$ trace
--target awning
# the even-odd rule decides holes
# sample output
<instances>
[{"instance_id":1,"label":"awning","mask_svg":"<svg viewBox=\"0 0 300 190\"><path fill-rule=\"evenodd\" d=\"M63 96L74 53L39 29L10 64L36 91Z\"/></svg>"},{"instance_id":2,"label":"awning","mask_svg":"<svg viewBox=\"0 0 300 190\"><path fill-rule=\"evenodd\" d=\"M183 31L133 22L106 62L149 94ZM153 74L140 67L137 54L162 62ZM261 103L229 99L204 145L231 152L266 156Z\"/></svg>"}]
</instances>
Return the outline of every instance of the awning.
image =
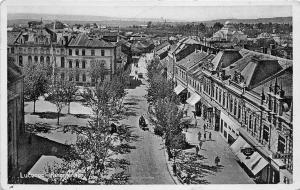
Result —
<instances>
[{"instance_id":1,"label":"awning","mask_svg":"<svg viewBox=\"0 0 300 190\"><path fill-rule=\"evenodd\" d=\"M241 147L245 147L243 146L247 143L246 142L240 135L230 147L232 150L234 154L238 154L240 151Z\"/></svg>"},{"instance_id":2,"label":"awning","mask_svg":"<svg viewBox=\"0 0 300 190\"><path fill-rule=\"evenodd\" d=\"M177 95L181 93L185 88L183 86L179 85L177 85L174 90L174 91Z\"/></svg>"},{"instance_id":3,"label":"awning","mask_svg":"<svg viewBox=\"0 0 300 190\"><path fill-rule=\"evenodd\" d=\"M231 145L231 148L234 153L239 159L242 163L244 163L247 168L251 171L253 175L255 175L261 171L267 164L268 166L268 161L266 160L256 151L250 156L249 155L249 159L247 159L247 156L242 153L241 150L242 148L251 147L240 135L237 140Z\"/></svg>"},{"instance_id":4,"label":"awning","mask_svg":"<svg viewBox=\"0 0 300 190\"><path fill-rule=\"evenodd\" d=\"M193 93L191 97L186 100L187 103L193 106L199 101L200 101L201 98L198 94L194 93Z\"/></svg>"}]
</instances>

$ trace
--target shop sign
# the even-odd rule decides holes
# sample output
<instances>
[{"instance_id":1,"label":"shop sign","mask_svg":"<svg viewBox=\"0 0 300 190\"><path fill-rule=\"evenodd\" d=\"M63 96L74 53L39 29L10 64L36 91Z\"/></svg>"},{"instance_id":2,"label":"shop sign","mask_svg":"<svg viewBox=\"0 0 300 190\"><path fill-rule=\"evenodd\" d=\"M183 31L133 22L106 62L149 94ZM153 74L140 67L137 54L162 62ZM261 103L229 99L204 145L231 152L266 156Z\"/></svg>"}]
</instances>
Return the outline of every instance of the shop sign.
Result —
<instances>
[{"instance_id":1,"label":"shop sign","mask_svg":"<svg viewBox=\"0 0 300 190\"><path fill-rule=\"evenodd\" d=\"M250 147L245 147L247 148L242 148L241 151L246 157L246 159L250 159L250 156L254 153L254 149Z\"/></svg>"}]
</instances>

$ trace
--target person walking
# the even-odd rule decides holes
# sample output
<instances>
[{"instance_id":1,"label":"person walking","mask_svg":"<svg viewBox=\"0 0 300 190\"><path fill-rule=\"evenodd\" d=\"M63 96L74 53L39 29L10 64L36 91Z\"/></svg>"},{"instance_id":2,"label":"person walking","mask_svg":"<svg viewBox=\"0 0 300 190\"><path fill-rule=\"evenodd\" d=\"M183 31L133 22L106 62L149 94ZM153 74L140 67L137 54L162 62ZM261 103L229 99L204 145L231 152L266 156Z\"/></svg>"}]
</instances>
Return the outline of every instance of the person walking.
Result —
<instances>
[{"instance_id":1,"label":"person walking","mask_svg":"<svg viewBox=\"0 0 300 190\"><path fill-rule=\"evenodd\" d=\"M196 156L198 156L199 151L199 147L196 145L195 149L196 151Z\"/></svg>"},{"instance_id":2,"label":"person walking","mask_svg":"<svg viewBox=\"0 0 300 190\"><path fill-rule=\"evenodd\" d=\"M201 141L201 132L199 130L198 135L198 141Z\"/></svg>"},{"instance_id":3,"label":"person walking","mask_svg":"<svg viewBox=\"0 0 300 190\"><path fill-rule=\"evenodd\" d=\"M215 162L216 166L218 166L220 161L220 158L217 156L216 155Z\"/></svg>"},{"instance_id":4,"label":"person walking","mask_svg":"<svg viewBox=\"0 0 300 190\"><path fill-rule=\"evenodd\" d=\"M212 135L210 131L209 134L209 140L212 140Z\"/></svg>"},{"instance_id":5,"label":"person walking","mask_svg":"<svg viewBox=\"0 0 300 190\"><path fill-rule=\"evenodd\" d=\"M200 141L199 144L200 150L202 148L203 142L204 141Z\"/></svg>"}]
</instances>

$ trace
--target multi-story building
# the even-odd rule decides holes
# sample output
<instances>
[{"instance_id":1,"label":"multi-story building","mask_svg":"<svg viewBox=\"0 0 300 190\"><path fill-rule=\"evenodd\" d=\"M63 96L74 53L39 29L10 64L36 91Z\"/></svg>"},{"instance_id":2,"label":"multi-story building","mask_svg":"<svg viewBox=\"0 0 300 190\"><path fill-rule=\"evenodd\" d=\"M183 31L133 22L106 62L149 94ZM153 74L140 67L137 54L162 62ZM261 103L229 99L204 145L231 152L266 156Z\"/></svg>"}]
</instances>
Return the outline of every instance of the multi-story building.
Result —
<instances>
[{"instance_id":1,"label":"multi-story building","mask_svg":"<svg viewBox=\"0 0 300 190\"><path fill-rule=\"evenodd\" d=\"M174 67L175 81L176 86L174 90L180 95L179 91L184 92L191 96L185 101L194 107L197 116L201 116L205 120L208 127L219 132L226 142L228 142L238 161L247 168L249 174L259 183L292 183L292 175L293 162L292 149L293 145L292 126L292 61L267 54L259 53L243 49L239 50L232 50L222 50L215 56L210 54L204 58L198 56L198 60L192 60L191 54L179 61L175 59L167 64L167 71L173 73L172 66ZM252 154L247 156L242 153L242 150L246 150ZM192 64L191 62L199 64Z\"/></svg>"},{"instance_id":2,"label":"multi-story building","mask_svg":"<svg viewBox=\"0 0 300 190\"><path fill-rule=\"evenodd\" d=\"M48 64L56 67L58 76L64 80L74 81L78 85L89 86L95 84L89 73L92 63L105 65L108 72L108 78L115 73L116 69L119 68L116 63L123 64L123 62L117 62L116 45L113 44L100 39L90 38L85 34L81 33L76 35L66 34L57 36L54 32L46 28L43 28L32 31L28 31L22 33L8 32L8 36L11 36L8 46L8 53L15 58L17 64L21 66L28 63L41 64Z\"/></svg>"},{"instance_id":3,"label":"multi-story building","mask_svg":"<svg viewBox=\"0 0 300 190\"><path fill-rule=\"evenodd\" d=\"M21 68L14 64L13 58L9 57L8 65L7 70L8 81L7 88L8 108L7 113L8 133L7 138L8 136L8 176L14 176L19 175L19 167L18 158L19 148L18 144L20 135L25 132L24 125L24 113L23 90L23 77L22 73Z\"/></svg>"}]
</instances>

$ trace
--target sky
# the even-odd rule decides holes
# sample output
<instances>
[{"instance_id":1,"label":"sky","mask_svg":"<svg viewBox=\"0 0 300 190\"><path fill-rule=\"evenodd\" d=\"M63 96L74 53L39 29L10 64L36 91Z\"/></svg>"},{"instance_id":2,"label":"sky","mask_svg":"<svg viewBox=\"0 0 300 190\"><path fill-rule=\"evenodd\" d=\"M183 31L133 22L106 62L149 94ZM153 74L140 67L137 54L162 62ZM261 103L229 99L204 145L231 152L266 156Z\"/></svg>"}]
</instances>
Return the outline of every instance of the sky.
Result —
<instances>
[{"instance_id":1,"label":"sky","mask_svg":"<svg viewBox=\"0 0 300 190\"><path fill-rule=\"evenodd\" d=\"M128 1L88 0L47 0L7 0L8 9L7 10L8 13L37 13L56 14L79 15L84 15L105 16L123 18L161 18L175 20L190 20L188 21L199 20L227 19L236 18L244 19L253 18L281 17L292 16L292 6L288 5L287 1L269 4L271 2L242 2L240 1L232 2L225 1L226 3L215 2L211 3L196 0L187 2L180 1L182 2L175 1L171 2L163 1Z\"/></svg>"}]
</instances>

